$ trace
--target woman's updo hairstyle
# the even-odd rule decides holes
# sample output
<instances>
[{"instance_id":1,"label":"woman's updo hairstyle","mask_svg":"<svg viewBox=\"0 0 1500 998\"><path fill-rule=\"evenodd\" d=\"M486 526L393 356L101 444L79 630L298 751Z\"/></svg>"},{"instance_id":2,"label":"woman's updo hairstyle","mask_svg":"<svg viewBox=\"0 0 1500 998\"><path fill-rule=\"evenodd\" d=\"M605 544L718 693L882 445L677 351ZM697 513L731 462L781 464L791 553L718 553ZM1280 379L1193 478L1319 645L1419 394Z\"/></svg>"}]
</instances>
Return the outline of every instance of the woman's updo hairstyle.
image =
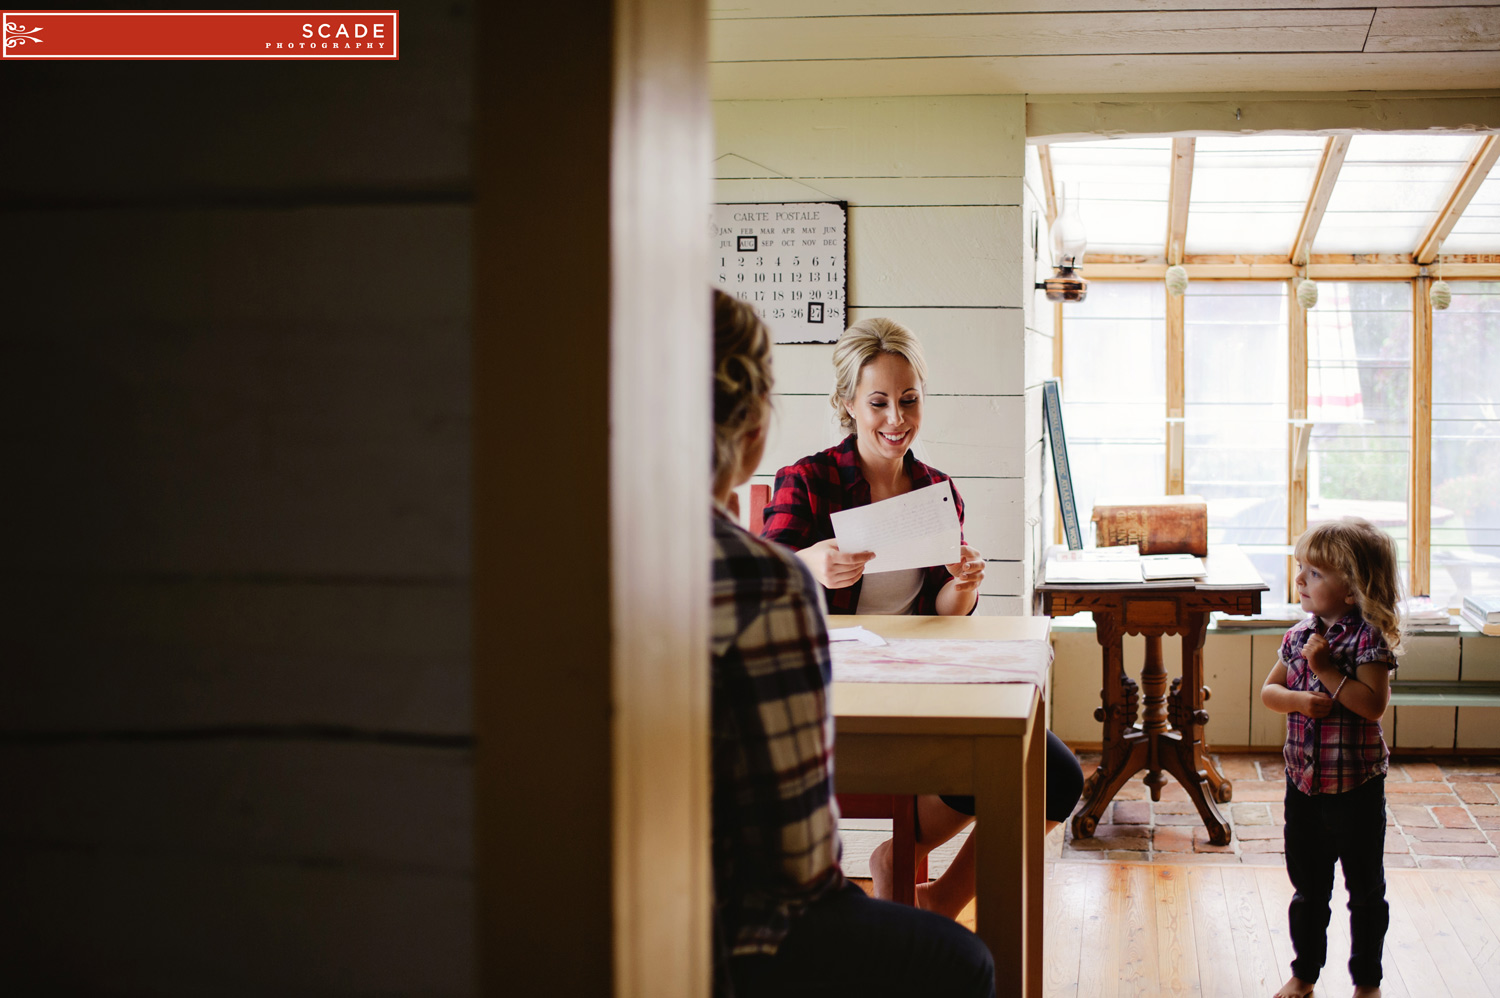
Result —
<instances>
[{"instance_id":1,"label":"woman's updo hairstyle","mask_svg":"<svg viewBox=\"0 0 1500 998\"><path fill-rule=\"evenodd\" d=\"M1337 577L1349 588L1364 619L1381 632L1392 652L1399 655L1402 651L1399 613L1400 591L1397 548L1392 537L1366 520L1354 516L1317 523L1298 539L1294 549L1296 561Z\"/></svg>"},{"instance_id":2,"label":"woman's updo hairstyle","mask_svg":"<svg viewBox=\"0 0 1500 998\"><path fill-rule=\"evenodd\" d=\"M714 325L714 440L713 467L716 483L720 476L730 474L738 468L746 436L764 423L769 411L773 381L770 364L770 336L765 325L749 305L714 288L713 295Z\"/></svg>"},{"instance_id":3,"label":"woman's updo hairstyle","mask_svg":"<svg viewBox=\"0 0 1500 998\"><path fill-rule=\"evenodd\" d=\"M832 358L837 382L829 401L839 415L840 426L847 432L853 432L857 426L845 407L845 403L853 401L861 372L866 365L882 352L900 356L910 364L921 386L925 388L927 369L920 343L908 328L888 318L872 317L861 321L848 328L838 341Z\"/></svg>"}]
</instances>

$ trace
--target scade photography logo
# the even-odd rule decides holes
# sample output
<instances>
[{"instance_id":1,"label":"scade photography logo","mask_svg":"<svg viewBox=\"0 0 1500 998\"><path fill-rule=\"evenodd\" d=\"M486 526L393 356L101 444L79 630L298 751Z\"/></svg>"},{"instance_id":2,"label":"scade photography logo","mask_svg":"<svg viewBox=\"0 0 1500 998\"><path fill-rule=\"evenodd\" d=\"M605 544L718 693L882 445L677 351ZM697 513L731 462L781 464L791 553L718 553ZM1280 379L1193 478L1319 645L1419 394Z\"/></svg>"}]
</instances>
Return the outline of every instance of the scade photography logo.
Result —
<instances>
[{"instance_id":1,"label":"scade photography logo","mask_svg":"<svg viewBox=\"0 0 1500 998\"><path fill-rule=\"evenodd\" d=\"M399 10L226 11L222 10L154 11L25 10L0 12L0 59L200 59L399 59Z\"/></svg>"},{"instance_id":2,"label":"scade photography logo","mask_svg":"<svg viewBox=\"0 0 1500 998\"><path fill-rule=\"evenodd\" d=\"M302 24L301 31L302 39L295 44L298 49L349 49L372 48L384 49L386 45L386 25L380 21L367 22L355 21L352 26L348 23L324 21L316 24L310 21ZM274 47L281 49L284 43L277 40ZM270 49L273 43L267 40L265 48ZM292 43L286 43L286 47L290 48Z\"/></svg>"}]
</instances>

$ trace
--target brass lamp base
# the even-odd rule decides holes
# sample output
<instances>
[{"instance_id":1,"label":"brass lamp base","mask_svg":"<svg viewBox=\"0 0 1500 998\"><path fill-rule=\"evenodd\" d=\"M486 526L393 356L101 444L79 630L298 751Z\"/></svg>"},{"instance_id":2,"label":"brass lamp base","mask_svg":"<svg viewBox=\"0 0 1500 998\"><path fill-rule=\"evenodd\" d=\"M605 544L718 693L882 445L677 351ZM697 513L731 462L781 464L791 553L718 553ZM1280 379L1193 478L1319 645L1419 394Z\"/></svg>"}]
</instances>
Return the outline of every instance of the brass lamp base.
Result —
<instances>
[{"instance_id":1,"label":"brass lamp base","mask_svg":"<svg viewBox=\"0 0 1500 998\"><path fill-rule=\"evenodd\" d=\"M1087 291L1087 281L1072 267L1057 267L1054 276L1036 284L1036 288L1045 291L1046 300L1057 302L1080 302L1086 299Z\"/></svg>"}]
</instances>

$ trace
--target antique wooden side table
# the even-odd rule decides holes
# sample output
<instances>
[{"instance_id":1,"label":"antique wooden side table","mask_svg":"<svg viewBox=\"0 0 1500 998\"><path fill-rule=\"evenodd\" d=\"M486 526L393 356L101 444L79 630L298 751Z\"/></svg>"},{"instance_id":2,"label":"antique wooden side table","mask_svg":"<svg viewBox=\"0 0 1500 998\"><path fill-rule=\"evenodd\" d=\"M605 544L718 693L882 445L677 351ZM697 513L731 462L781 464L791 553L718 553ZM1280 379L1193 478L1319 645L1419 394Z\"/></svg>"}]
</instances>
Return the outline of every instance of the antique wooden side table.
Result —
<instances>
[{"instance_id":1,"label":"antique wooden side table","mask_svg":"<svg viewBox=\"0 0 1500 998\"><path fill-rule=\"evenodd\" d=\"M1203 705L1212 693L1203 683L1203 647L1211 611L1250 615L1260 611L1261 594L1268 589L1245 555L1232 545L1218 545L1205 560L1208 573L1203 580L1178 580L1170 583L1040 584L1035 588L1044 614L1055 617L1092 612L1103 660L1102 704L1094 713L1104 726L1101 764L1084 784L1084 807L1073 816L1074 837L1091 837L1107 805L1127 780L1142 770L1153 801L1158 801L1168 773L1180 781L1196 808L1214 845L1228 844L1231 834L1216 805L1232 799L1232 784L1219 773L1206 751L1202 732L1210 717ZM1139 685L1123 671L1123 638L1127 633L1145 636L1145 659ZM1162 656L1162 636L1172 634L1182 636L1182 675L1168 683Z\"/></svg>"}]
</instances>

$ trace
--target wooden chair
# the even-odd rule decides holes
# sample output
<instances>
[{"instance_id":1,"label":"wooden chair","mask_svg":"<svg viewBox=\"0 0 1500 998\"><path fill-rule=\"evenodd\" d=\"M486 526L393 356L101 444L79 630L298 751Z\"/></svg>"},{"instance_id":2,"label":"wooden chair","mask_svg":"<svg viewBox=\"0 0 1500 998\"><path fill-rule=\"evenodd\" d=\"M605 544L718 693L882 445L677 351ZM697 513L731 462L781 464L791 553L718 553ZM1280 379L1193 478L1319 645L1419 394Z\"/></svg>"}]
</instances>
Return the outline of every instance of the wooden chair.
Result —
<instances>
[{"instance_id":1,"label":"wooden chair","mask_svg":"<svg viewBox=\"0 0 1500 998\"><path fill-rule=\"evenodd\" d=\"M836 794L840 816L848 818L891 818L893 825L893 898L900 903L915 905L915 885L928 880L928 862L925 856L918 859L916 853L916 817L915 798L908 795L858 794ZM751 484L750 489L749 516L749 531L759 537L764 525L764 510L770 500L770 486L763 484Z\"/></svg>"}]
</instances>

